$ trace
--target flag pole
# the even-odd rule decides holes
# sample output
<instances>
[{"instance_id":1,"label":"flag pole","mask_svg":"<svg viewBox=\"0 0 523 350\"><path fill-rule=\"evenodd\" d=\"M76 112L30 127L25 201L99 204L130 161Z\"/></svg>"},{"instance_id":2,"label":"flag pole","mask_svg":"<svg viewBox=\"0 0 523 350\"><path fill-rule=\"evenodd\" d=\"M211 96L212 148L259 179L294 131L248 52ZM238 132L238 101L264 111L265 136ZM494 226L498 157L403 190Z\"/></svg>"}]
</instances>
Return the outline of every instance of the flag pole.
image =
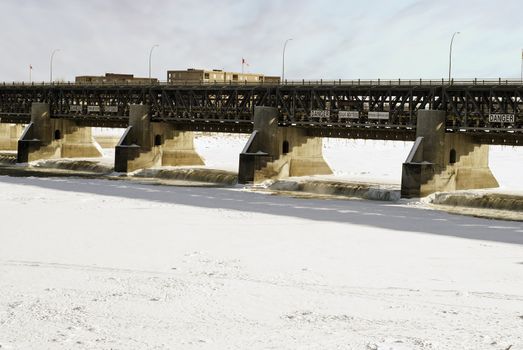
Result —
<instances>
[{"instance_id":1,"label":"flag pole","mask_svg":"<svg viewBox=\"0 0 523 350\"><path fill-rule=\"evenodd\" d=\"M32 81L32 66L30 63L29 68L29 83L33 82Z\"/></svg>"},{"instance_id":2,"label":"flag pole","mask_svg":"<svg viewBox=\"0 0 523 350\"><path fill-rule=\"evenodd\" d=\"M522 49L521 64L521 83L523 83L523 49Z\"/></svg>"}]
</instances>

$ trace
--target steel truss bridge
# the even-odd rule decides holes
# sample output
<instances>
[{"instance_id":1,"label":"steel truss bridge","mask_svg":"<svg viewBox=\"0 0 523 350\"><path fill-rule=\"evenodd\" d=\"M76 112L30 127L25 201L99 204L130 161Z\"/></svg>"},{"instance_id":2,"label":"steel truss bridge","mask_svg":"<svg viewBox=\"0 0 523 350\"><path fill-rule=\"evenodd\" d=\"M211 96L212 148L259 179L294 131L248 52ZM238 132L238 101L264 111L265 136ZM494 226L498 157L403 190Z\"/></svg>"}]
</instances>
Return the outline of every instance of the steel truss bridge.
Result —
<instances>
[{"instance_id":1,"label":"steel truss bridge","mask_svg":"<svg viewBox=\"0 0 523 350\"><path fill-rule=\"evenodd\" d=\"M0 84L0 121L4 123L29 123L32 102L45 102L50 104L52 118L71 119L84 126L127 127L130 104L148 104L151 108L152 121L174 123L180 130L236 132L251 133L253 115L255 106L270 106L279 108L279 125L307 128L312 136L399 140L415 140L416 112L420 109L446 110L446 132L472 134L480 143L516 145L523 145L523 84L519 81L495 80L446 81L438 80L412 80L368 81L305 81L280 84L212 84L190 83L182 85L163 84L117 85L92 85L67 83L57 84Z\"/></svg>"}]
</instances>

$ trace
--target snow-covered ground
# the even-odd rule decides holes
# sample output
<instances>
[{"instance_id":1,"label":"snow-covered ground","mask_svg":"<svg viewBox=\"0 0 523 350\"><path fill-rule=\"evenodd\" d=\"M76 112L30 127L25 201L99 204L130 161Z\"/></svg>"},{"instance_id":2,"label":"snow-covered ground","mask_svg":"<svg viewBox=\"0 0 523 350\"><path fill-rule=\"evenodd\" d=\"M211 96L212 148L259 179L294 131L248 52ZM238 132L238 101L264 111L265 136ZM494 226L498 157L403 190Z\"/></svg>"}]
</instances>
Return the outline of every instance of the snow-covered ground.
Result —
<instances>
[{"instance_id":1,"label":"snow-covered ground","mask_svg":"<svg viewBox=\"0 0 523 350\"><path fill-rule=\"evenodd\" d=\"M487 220L423 209L412 202L391 203L366 201L299 199L244 191L241 187L215 188L156 186L132 182L65 178L0 177L0 349L371 349L388 350L420 349L523 350L523 223ZM410 144L376 142L373 148L360 141L329 140L325 144L325 155L337 175L397 182ZM237 166L237 149L243 146L242 136L223 138L198 136L195 145L210 166L234 170ZM522 160L521 150L501 149L491 151L493 171L506 189L517 188L517 175L511 165Z\"/></svg>"}]
</instances>

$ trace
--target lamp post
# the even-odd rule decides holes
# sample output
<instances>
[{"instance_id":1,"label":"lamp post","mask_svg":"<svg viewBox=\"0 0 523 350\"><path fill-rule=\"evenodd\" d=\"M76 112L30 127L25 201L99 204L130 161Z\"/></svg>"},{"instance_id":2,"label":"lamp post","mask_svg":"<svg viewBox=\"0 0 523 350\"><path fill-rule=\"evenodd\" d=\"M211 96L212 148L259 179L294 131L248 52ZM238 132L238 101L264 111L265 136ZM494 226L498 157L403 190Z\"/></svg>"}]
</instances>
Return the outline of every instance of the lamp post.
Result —
<instances>
[{"instance_id":1,"label":"lamp post","mask_svg":"<svg viewBox=\"0 0 523 350\"><path fill-rule=\"evenodd\" d=\"M454 32L452 36L450 44L449 57L449 85L451 81L451 77L452 59L452 52L453 42L456 35L456 34L460 34L460 32Z\"/></svg>"},{"instance_id":2,"label":"lamp post","mask_svg":"<svg viewBox=\"0 0 523 350\"><path fill-rule=\"evenodd\" d=\"M523 50L522 48L521 55L522 55L521 58L521 83L523 83Z\"/></svg>"},{"instance_id":3,"label":"lamp post","mask_svg":"<svg viewBox=\"0 0 523 350\"><path fill-rule=\"evenodd\" d=\"M55 54L61 49L54 49L51 54L50 59L50 83L54 82L53 81L53 61Z\"/></svg>"},{"instance_id":4,"label":"lamp post","mask_svg":"<svg viewBox=\"0 0 523 350\"><path fill-rule=\"evenodd\" d=\"M292 40L294 39L290 38L286 40L283 47L282 62L282 84L285 80L285 54L287 43Z\"/></svg>"},{"instance_id":5,"label":"lamp post","mask_svg":"<svg viewBox=\"0 0 523 350\"><path fill-rule=\"evenodd\" d=\"M155 48L160 46L157 44L156 44L152 46L149 53L149 73L148 78L149 76L149 82L151 82L151 63L152 53L154 49Z\"/></svg>"}]
</instances>

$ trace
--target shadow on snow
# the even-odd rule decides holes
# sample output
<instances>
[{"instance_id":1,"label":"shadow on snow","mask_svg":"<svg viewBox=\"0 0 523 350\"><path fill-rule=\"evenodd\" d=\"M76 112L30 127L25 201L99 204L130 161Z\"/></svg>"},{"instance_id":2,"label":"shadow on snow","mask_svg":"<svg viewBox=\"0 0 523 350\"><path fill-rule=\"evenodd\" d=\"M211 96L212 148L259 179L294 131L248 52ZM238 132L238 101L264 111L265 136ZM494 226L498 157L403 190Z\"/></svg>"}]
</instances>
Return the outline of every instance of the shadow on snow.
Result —
<instances>
[{"instance_id":1,"label":"shadow on snow","mask_svg":"<svg viewBox=\"0 0 523 350\"><path fill-rule=\"evenodd\" d=\"M0 183L33 186L69 192L79 192L100 195L191 206L205 208L218 208L239 211L293 217L318 221L346 223L400 231L422 233L515 244L523 244L523 225L518 222L511 222L483 219L466 216L454 215L434 210L429 210L392 203L360 200L336 200L302 199L280 196L273 196L227 188L184 187L143 184L125 181L116 181L93 179L67 178L29 178L0 176Z\"/></svg>"}]
</instances>

